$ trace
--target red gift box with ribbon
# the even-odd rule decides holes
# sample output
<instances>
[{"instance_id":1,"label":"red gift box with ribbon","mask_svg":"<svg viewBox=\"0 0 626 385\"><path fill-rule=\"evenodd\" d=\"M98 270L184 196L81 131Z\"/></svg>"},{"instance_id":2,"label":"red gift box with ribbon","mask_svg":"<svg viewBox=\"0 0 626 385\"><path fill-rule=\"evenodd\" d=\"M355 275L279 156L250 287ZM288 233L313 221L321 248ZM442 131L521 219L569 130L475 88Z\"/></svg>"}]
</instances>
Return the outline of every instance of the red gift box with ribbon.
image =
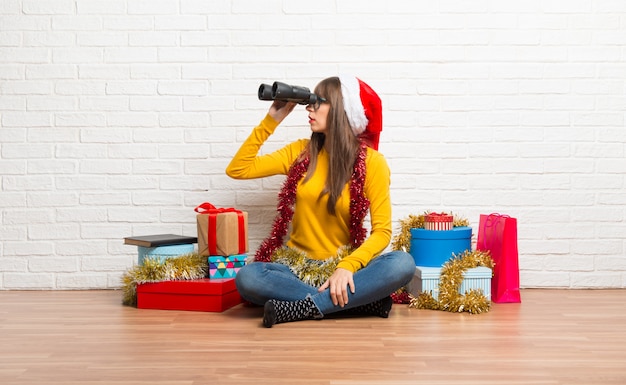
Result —
<instances>
[{"instance_id":1,"label":"red gift box with ribbon","mask_svg":"<svg viewBox=\"0 0 626 385\"><path fill-rule=\"evenodd\" d=\"M427 230L434 230L441 231L452 230L453 226L453 216L442 212L443 213L429 213L425 216L424 221L424 228Z\"/></svg>"},{"instance_id":2,"label":"red gift box with ribbon","mask_svg":"<svg viewBox=\"0 0 626 385\"><path fill-rule=\"evenodd\" d=\"M227 256L240 254L244 254L248 252L248 218L247 213L233 208L217 208L209 203L203 203L194 209L197 213L198 253L203 256Z\"/></svg>"}]
</instances>

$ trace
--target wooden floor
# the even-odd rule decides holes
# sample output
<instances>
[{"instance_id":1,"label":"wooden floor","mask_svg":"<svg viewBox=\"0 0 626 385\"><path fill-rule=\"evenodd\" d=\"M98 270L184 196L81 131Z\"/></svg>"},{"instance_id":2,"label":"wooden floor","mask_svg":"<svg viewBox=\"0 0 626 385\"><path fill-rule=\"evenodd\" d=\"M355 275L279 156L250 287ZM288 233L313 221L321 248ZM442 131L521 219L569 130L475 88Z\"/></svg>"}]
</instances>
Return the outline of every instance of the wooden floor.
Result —
<instances>
[{"instance_id":1,"label":"wooden floor","mask_svg":"<svg viewBox=\"0 0 626 385\"><path fill-rule=\"evenodd\" d=\"M106 384L123 385L234 384L330 384L334 385L427 384L497 385L568 384L626 384L626 290L522 290L522 304L494 304L490 312L478 315L454 314L438 311L409 309L407 305L395 305L389 319L373 318L330 319L277 325L269 330L260 326L261 309L239 306L222 313L146 310L122 306L120 291L0 291L0 384Z\"/></svg>"}]
</instances>

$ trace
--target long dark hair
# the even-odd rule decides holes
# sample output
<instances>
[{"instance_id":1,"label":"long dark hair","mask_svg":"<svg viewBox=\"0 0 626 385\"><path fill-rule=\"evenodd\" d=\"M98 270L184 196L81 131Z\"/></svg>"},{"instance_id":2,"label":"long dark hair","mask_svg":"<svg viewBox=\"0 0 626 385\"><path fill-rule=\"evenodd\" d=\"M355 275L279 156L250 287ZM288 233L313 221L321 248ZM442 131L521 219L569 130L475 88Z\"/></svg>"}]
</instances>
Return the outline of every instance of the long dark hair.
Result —
<instances>
[{"instance_id":1,"label":"long dark hair","mask_svg":"<svg viewBox=\"0 0 626 385\"><path fill-rule=\"evenodd\" d=\"M327 128L326 133L313 133L307 150L310 157L310 163L304 182L311 178L317 166L317 158L320 151L325 148L329 155L329 168L325 188L320 195L328 194L327 211L331 214L335 214L335 206L346 184L350 181L360 145L359 139L353 132L344 109L343 100L340 81L338 77L330 77L321 81L314 90L316 94L326 99L330 106L327 121Z\"/></svg>"}]
</instances>

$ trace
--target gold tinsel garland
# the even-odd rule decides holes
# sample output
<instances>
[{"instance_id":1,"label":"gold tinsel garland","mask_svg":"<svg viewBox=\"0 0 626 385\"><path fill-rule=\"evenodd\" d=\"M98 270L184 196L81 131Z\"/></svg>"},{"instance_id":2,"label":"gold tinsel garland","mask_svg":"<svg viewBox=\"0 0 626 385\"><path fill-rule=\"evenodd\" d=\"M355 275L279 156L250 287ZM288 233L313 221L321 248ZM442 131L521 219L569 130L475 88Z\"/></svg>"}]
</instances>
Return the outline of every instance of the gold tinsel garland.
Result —
<instances>
[{"instance_id":1,"label":"gold tinsel garland","mask_svg":"<svg viewBox=\"0 0 626 385\"><path fill-rule=\"evenodd\" d=\"M305 283L315 287L320 287L334 272L339 261L351 253L352 249L348 246L344 246L339 249L336 255L324 260L316 260L309 258L305 252L285 246L275 250L271 257L271 262L280 263L286 265L299 279Z\"/></svg>"},{"instance_id":2,"label":"gold tinsel garland","mask_svg":"<svg viewBox=\"0 0 626 385\"><path fill-rule=\"evenodd\" d=\"M207 257L202 256L197 253L191 253L166 259L164 261L154 258L145 258L142 265L135 265L122 276L123 290L123 305L136 306L137 302L137 294L136 289L138 284L175 280L190 280L203 278L207 276L208 268L208 262Z\"/></svg>"},{"instance_id":3,"label":"gold tinsel garland","mask_svg":"<svg viewBox=\"0 0 626 385\"><path fill-rule=\"evenodd\" d=\"M472 314L480 314L489 310L491 303L480 289L471 289L463 295L459 293L459 289L464 279L463 275L466 270L481 266L487 267L493 270L493 261L488 252L478 251L466 251L459 256L455 256L444 264L441 270L440 278L438 299L434 299L431 292L422 292L416 297L411 297L409 307L412 308L438 310L453 312L468 312Z\"/></svg>"}]
</instances>

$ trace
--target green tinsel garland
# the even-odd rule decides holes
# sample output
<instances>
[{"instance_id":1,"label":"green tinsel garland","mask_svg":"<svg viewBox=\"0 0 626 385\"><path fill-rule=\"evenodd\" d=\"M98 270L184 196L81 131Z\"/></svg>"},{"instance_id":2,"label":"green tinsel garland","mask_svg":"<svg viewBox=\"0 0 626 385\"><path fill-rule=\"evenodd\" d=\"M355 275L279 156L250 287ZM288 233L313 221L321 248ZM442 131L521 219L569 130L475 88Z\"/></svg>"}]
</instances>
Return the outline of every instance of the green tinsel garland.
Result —
<instances>
[{"instance_id":1,"label":"green tinsel garland","mask_svg":"<svg viewBox=\"0 0 626 385\"><path fill-rule=\"evenodd\" d=\"M187 280L203 278L207 276L208 268L208 258L197 253L191 253L166 259L163 262L155 258L145 258L142 265L135 265L122 276L123 290L123 305L136 306L137 302L137 296L136 289L138 284L174 280Z\"/></svg>"},{"instance_id":2,"label":"green tinsel garland","mask_svg":"<svg viewBox=\"0 0 626 385\"><path fill-rule=\"evenodd\" d=\"M286 265L299 279L305 283L315 287L320 287L334 272L339 261L352 252L351 248L347 246L343 246L338 251L336 255L324 260L315 260L307 257L306 253L296 249L287 247L283 247L276 250L271 257L271 262L280 263Z\"/></svg>"},{"instance_id":3,"label":"green tinsel garland","mask_svg":"<svg viewBox=\"0 0 626 385\"><path fill-rule=\"evenodd\" d=\"M469 269L481 266L487 267L493 270L494 263L488 252L478 251L466 251L459 256L455 256L444 264L441 270L439 286L439 292L438 299L434 299L431 292L423 292L419 294L417 298L412 297L409 306L411 308L438 310L453 312L468 312L472 314L480 314L489 310L491 303L480 289L471 289L463 295L458 292L464 278L462 274Z\"/></svg>"}]
</instances>

